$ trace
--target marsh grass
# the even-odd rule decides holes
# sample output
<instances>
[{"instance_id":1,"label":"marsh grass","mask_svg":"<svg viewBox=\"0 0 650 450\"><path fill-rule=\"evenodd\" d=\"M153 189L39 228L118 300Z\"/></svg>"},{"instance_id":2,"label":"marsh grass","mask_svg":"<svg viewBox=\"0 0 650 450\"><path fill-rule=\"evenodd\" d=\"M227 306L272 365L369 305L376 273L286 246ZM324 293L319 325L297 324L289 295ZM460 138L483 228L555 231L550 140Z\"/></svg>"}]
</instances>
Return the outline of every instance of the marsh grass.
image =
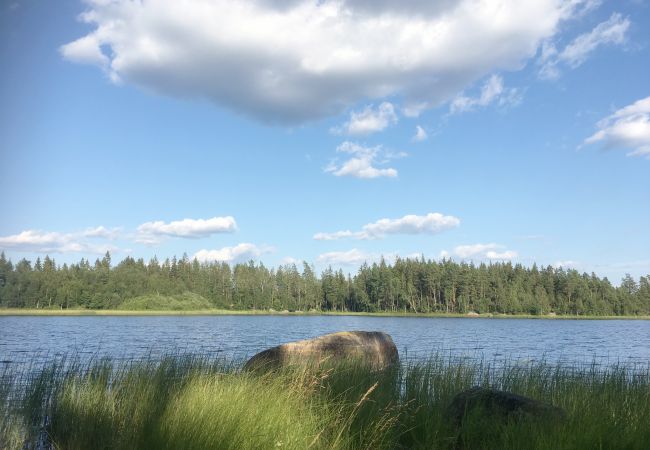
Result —
<instances>
[{"instance_id":1,"label":"marsh grass","mask_svg":"<svg viewBox=\"0 0 650 450\"><path fill-rule=\"evenodd\" d=\"M650 436L650 369L588 366L571 367L540 364L521 365L514 362L496 366L483 361L460 361L434 354L428 361L407 361L391 370L377 372L358 364L295 366L264 374L241 372L241 363L194 355L174 355L159 359L146 359L121 362L104 359L81 363L73 358L55 360L46 366L6 370L0 376L0 405L3 415L0 448L121 449L308 449L458 449L518 449L647 448ZM467 415L460 426L449 421L447 409L455 394L478 384L525 395L565 408L567 419L552 423L530 420L506 420L475 411Z\"/></svg>"}]
</instances>

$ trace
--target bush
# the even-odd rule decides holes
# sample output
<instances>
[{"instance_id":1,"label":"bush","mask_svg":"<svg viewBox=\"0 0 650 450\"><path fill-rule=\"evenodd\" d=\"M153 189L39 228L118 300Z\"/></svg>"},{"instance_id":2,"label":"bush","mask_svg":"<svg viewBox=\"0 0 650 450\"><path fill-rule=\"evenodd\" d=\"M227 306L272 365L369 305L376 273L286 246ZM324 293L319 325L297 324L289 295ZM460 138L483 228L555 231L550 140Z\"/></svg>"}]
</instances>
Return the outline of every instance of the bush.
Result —
<instances>
[{"instance_id":1,"label":"bush","mask_svg":"<svg viewBox=\"0 0 650 450\"><path fill-rule=\"evenodd\" d=\"M207 299L195 293L187 292L182 294L170 296L154 295L147 295L125 300L119 307L119 309L126 310L138 310L177 311L205 310L214 308Z\"/></svg>"}]
</instances>

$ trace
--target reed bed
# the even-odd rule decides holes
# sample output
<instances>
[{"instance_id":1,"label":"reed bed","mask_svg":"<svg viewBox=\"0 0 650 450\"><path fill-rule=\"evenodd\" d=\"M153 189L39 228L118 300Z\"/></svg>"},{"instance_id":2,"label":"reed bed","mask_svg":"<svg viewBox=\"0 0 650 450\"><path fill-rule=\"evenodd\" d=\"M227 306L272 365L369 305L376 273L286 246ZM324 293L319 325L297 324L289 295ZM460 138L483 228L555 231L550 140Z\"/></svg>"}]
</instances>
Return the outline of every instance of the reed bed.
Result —
<instances>
[{"instance_id":1,"label":"reed bed","mask_svg":"<svg viewBox=\"0 0 650 450\"><path fill-rule=\"evenodd\" d=\"M409 360L392 369L378 372L354 363L291 367L267 374L241 372L241 361L215 359L205 355L177 355L126 361L99 359L83 362L76 357L58 358L43 366L7 368L0 374L0 448L15 449L360 449L582 449L605 448L645 449L650 441L650 368L616 366L572 366L537 363L522 365L515 362L497 365L479 360L461 361L435 354L427 360ZM448 407L455 394L476 385L495 388L524 395L564 408L567 419L549 424L532 420L508 420L480 413L467 416L460 426L449 420Z\"/></svg>"}]
</instances>

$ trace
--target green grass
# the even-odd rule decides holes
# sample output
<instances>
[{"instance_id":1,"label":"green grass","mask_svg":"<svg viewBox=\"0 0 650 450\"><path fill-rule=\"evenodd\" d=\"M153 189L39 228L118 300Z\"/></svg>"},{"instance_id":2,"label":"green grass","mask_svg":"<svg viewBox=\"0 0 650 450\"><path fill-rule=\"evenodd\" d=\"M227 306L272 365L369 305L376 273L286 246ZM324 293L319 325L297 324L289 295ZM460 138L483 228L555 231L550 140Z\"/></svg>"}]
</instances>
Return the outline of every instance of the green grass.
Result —
<instances>
[{"instance_id":1,"label":"green grass","mask_svg":"<svg viewBox=\"0 0 650 450\"><path fill-rule=\"evenodd\" d=\"M120 362L102 360L81 364L71 359L55 361L41 369L6 370L0 377L0 406L4 420L0 426L0 449L32 448L39 442L61 449L279 449L408 449L500 448L505 449L577 449L608 448L644 449L650 440L650 368L633 371L616 366L603 370L596 367L561 367L542 364L522 366L515 363L497 368L483 362L457 362L437 356L423 362L410 362L387 372L374 372L363 366L349 364L326 367L291 367L275 373L262 375L240 372L240 362L214 360L206 357L177 355L161 359ZM525 395L565 408L567 420L553 424L531 421L506 421L478 413L467 417L460 430L448 418L446 410L455 394L474 385L489 386Z\"/></svg>"}]
</instances>

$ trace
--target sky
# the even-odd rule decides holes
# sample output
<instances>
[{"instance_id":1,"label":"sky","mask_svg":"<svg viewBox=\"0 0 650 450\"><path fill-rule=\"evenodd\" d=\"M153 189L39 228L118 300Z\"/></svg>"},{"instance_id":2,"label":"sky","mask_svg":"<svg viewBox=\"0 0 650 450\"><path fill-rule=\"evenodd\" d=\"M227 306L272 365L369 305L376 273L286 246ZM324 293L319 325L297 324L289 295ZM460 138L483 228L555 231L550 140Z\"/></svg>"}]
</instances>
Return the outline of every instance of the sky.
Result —
<instances>
[{"instance_id":1,"label":"sky","mask_svg":"<svg viewBox=\"0 0 650 450\"><path fill-rule=\"evenodd\" d=\"M14 261L51 255L59 264L100 257L109 250L113 259L187 256L204 261L260 261L269 266L307 261L320 270L330 266L354 273L361 263L409 257L564 267L608 277L615 285L626 272L636 277L650 274L650 3L642 0L465 0L432 2L421 0L57 0L0 0L0 250Z\"/></svg>"}]
</instances>

